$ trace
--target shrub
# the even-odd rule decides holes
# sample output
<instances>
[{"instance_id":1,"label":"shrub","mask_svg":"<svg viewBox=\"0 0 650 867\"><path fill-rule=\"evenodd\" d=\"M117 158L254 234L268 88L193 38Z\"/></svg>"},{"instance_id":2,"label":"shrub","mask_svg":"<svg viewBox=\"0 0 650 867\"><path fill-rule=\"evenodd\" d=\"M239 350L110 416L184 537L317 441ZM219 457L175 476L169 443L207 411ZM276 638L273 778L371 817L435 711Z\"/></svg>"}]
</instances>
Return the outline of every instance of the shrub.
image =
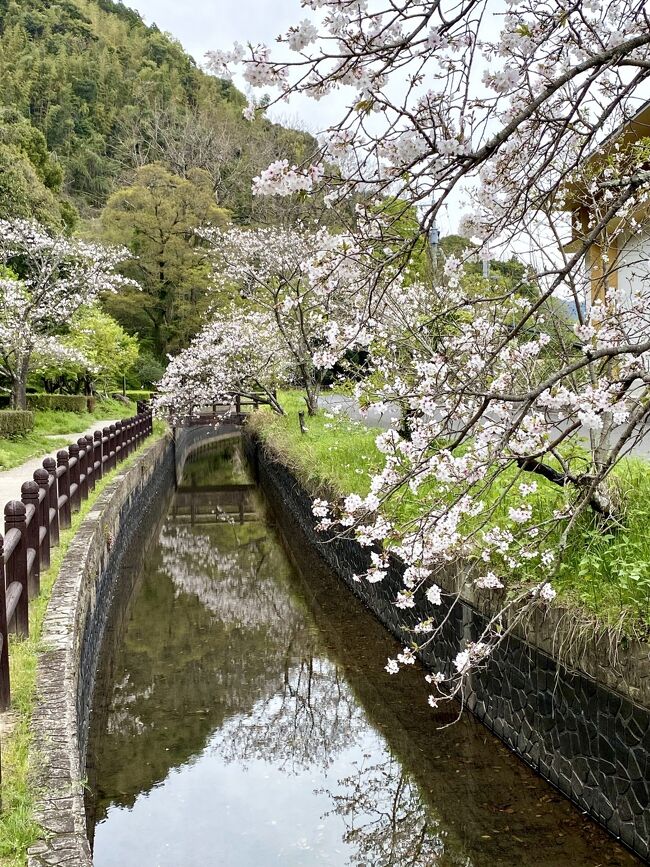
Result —
<instances>
[{"instance_id":1,"label":"shrub","mask_svg":"<svg viewBox=\"0 0 650 867\"><path fill-rule=\"evenodd\" d=\"M89 404L93 399L83 395L49 394L34 394L27 396L27 405L30 410L63 411L78 413L85 413L90 411Z\"/></svg>"},{"instance_id":2,"label":"shrub","mask_svg":"<svg viewBox=\"0 0 650 867\"><path fill-rule=\"evenodd\" d=\"M151 399L152 391L148 390L127 390L125 393L126 397L133 401L145 401Z\"/></svg>"},{"instance_id":3,"label":"shrub","mask_svg":"<svg viewBox=\"0 0 650 867\"><path fill-rule=\"evenodd\" d=\"M1 410L0 413L0 437L8 437L21 436L31 432L34 426L34 414L30 411Z\"/></svg>"}]
</instances>

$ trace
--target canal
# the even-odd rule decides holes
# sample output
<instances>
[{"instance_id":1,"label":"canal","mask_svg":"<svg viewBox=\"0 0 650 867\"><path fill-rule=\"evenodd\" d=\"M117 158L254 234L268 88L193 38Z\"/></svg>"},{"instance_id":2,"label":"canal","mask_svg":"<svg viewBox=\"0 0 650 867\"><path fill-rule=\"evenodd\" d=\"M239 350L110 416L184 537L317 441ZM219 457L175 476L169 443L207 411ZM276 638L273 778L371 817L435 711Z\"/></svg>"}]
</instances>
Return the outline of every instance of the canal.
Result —
<instances>
[{"instance_id":1,"label":"canal","mask_svg":"<svg viewBox=\"0 0 650 867\"><path fill-rule=\"evenodd\" d=\"M180 486L170 489L159 515L149 518L147 535L138 539L137 569L126 562L113 606L98 678L89 740L87 814L96 867L329 867L502 867L611 867L640 863L525 766L468 714L452 725L453 714L430 710L421 670L411 670L392 678L383 669L387 657L395 655L394 640L297 538L282 539L282 530L252 482L236 439L215 446L187 462Z\"/></svg>"}]
</instances>

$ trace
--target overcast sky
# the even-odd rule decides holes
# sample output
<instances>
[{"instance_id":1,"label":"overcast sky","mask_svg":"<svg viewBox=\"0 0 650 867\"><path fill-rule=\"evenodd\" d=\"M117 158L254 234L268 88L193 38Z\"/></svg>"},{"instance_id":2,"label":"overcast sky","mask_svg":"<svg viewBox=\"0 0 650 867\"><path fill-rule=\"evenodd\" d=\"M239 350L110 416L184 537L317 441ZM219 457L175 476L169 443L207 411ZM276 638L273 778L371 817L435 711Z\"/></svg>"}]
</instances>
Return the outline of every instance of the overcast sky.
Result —
<instances>
[{"instance_id":1,"label":"overcast sky","mask_svg":"<svg viewBox=\"0 0 650 867\"><path fill-rule=\"evenodd\" d=\"M177 38L199 64L203 64L206 51L216 49L230 49L234 43L261 42L273 45L276 37L305 17L305 10L301 8L299 0L192 0L182 4L175 0L125 0L126 4L137 10L148 24L153 24ZM346 101L339 96L328 108L325 101L318 102L295 96L288 106L274 109L271 116L275 119L282 120L316 134L337 117L336 106ZM241 90L246 91L244 80L235 78L235 82Z\"/></svg>"},{"instance_id":2,"label":"overcast sky","mask_svg":"<svg viewBox=\"0 0 650 867\"><path fill-rule=\"evenodd\" d=\"M175 0L125 0L126 4L137 10L148 24L155 24L162 30L177 38L199 64L203 64L206 51L217 49L230 49L234 43L262 42L273 46L276 37L307 16L310 10L302 9L299 0L190 0L183 5ZM295 95L287 106L275 106L269 113L271 119L317 134L340 117L345 106L354 95L351 89L336 92L319 101ZM443 234L456 231L461 208L455 195L437 219ZM246 93L246 82L236 76L233 82ZM503 6L503 0L494 0L495 7ZM256 91L258 99L263 91Z\"/></svg>"}]
</instances>

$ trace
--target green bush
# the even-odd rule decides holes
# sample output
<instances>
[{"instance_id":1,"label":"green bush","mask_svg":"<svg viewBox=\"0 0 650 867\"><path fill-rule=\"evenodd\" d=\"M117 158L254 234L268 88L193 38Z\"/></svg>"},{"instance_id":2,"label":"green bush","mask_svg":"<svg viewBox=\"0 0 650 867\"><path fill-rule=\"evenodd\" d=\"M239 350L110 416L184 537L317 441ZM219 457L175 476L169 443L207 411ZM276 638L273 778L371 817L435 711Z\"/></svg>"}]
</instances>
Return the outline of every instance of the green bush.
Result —
<instances>
[{"instance_id":1,"label":"green bush","mask_svg":"<svg viewBox=\"0 0 650 867\"><path fill-rule=\"evenodd\" d=\"M34 414L30 411L24 411L2 410L0 413L0 437L6 437L21 436L30 433L34 426Z\"/></svg>"},{"instance_id":2,"label":"green bush","mask_svg":"<svg viewBox=\"0 0 650 867\"><path fill-rule=\"evenodd\" d=\"M30 410L61 411L80 413L92 412L90 405L91 401L94 409L94 398L90 398L84 395L50 394L34 394L27 396L27 405Z\"/></svg>"}]
</instances>

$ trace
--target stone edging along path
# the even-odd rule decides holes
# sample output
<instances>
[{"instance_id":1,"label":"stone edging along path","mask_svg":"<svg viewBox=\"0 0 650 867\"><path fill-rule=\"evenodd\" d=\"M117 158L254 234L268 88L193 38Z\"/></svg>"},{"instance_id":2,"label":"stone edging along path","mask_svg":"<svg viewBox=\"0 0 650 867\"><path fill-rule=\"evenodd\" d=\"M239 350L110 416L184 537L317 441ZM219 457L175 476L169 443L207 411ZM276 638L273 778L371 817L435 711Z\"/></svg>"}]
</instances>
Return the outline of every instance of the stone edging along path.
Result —
<instances>
[{"instance_id":1,"label":"stone edging along path","mask_svg":"<svg viewBox=\"0 0 650 867\"><path fill-rule=\"evenodd\" d=\"M517 755L643 859L650 857L650 709L648 648L633 647L619 667L603 665L603 647L584 638L578 654L573 653L572 670L558 660L557 647L574 641L570 620L552 615L546 620L540 615L526 642L522 635L513 635L494 652L486 669L471 676L465 698L466 706ZM400 641L410 641L408 626L437 613L425 599L413 610L399 610L392 603L402 585L403 564L393 559L386 577L379 585L355 581L353 576L367 571L370 553L353 539L328 537L315 531L310 496L287 467L270 454L259 440L245 435L245 452L271 505L375 615ZM449 613L444 634L420 656L426 667L436 670L453 658L467 641L476 640L486 620L475 599L463 600ZM634 680L625 695L619 690L626 682L626 670Z\"/></svg>"},{"instance_id":2,"label":"stone edging along path","mask_svg":"<svg viewBox=\"0 0 650 867\"><path fill-rule=\"evenodd\" d=\"M86 742L97 656L102 640L113 580L123 550L143 511L155 496L156 477L169 453L169 437L164 437L143 449L131 466L118 473L99 497L70 544L52 591L42 630L43 652L39 654L37 673L37 699L32 722L33 738L30 758L37 792L36 819L44 828L47 836L28 851L28 867L70 864L76 867L91 867L92 861L87 835L84 802L84 779Z\"/></svg>"}]
</instances>

